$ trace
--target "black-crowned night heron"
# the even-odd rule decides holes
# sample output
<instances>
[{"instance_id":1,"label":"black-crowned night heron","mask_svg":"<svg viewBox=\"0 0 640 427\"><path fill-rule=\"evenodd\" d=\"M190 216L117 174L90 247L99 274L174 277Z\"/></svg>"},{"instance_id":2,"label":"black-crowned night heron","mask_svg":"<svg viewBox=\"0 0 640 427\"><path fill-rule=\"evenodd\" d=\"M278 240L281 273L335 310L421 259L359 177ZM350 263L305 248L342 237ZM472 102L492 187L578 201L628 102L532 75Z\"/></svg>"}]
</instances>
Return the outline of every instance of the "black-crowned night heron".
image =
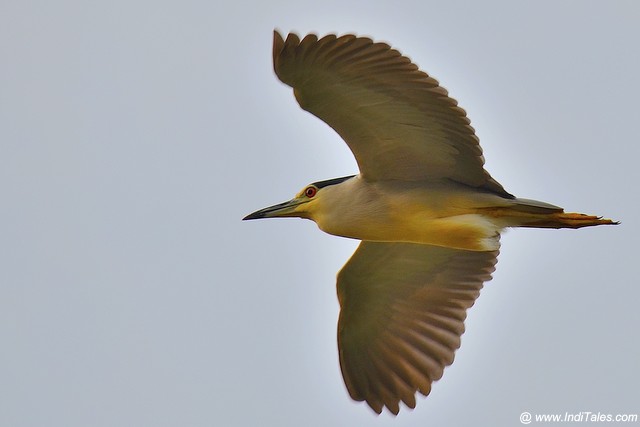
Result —
<instances>
[{"instance_id":1,"label":"black-crowned night heron","mask_svg":"<svg viewBox=\"0 0 640 427\"><path fill-rule=\"evenodd\" d=\"M459 347L467 309L473 305L484 282L490 279L497 259L501 229L508 227L574 228L616 223L596 216L564 212L562 208L547 203L513 197L484 169L482 151L465 112L437 81L418 69L410 60L386 44L351 35L326 37L289 35L286 41L275 31L273 50L274 70L281 81L292 87L300 106L326 122L345 140L357 160L361 174L309 184L290 201L254 212L243 219L294 217L311 219L326 233L362 240L357 250L338 274L337 289L341 310L338 323L339 361L346 386L352 399L365 402L379 414L385 406L397 415L400 401L414 409L416 391L428 395L432 382L441 378L444 368L453 362L455 350Z\"/></svg>"}]
</instances>

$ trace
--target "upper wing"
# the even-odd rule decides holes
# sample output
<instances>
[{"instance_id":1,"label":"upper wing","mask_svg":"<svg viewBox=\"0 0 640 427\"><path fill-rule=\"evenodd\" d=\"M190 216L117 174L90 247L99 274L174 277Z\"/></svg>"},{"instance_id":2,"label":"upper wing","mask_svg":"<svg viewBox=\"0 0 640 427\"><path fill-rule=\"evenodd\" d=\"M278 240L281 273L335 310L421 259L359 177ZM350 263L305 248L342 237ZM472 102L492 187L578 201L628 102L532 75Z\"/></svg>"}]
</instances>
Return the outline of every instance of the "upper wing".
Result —
<instances>
[{"instance_id":1,"label":"upper wing","mask_svg":"<svg viewBox=\"0 0 640 427\"><path fill-rule=\"evenodd\" d=\"M430 391L432 382L441 378L444 368L453 362L455 349L459 348L467 309L474 304L484 281L490 280L499 252L476 252L426 245L403 243L383 243L363 241L339 274L337 286L341 309L338 326L338 341L341 367L345 383L352 398L360 401L364 400L379 414L385 406L394 413L398 413L400 399L409 407L415 407L415 392L419 391L426 396Z\"/></svg>"},{"instance_id":2,"label":"upper wing","mask_svg":"<svg viewBox=\"0 0 640 427\"><path fill-rule=\"evenodd\" d=\"M273 58L275 71L280 80L294 88L294 93L301 107L317 116L338 132L348 145L355 156L363 178L370 180L419 180L449 178L468 185L485 188L503 195L509 195L483 168L484 161L481 148L464 110L458 107L455 100L447 96L447 91L408 59L385 43L373 43L371 39L347 35L337 38L334 34L320 38L310 33L301 42L297 35L290 33L286 40L276 31L274 35Z\"/></svg>"}]
</instances>

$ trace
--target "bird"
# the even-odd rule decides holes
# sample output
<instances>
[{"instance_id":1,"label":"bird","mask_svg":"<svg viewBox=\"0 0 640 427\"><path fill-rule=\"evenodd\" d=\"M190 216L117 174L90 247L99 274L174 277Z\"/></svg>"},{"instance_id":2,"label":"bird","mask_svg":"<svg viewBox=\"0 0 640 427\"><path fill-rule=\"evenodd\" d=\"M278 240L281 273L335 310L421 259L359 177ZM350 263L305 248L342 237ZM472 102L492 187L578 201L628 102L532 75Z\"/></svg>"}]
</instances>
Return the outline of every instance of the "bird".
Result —
<instances>
[{"instance_id":1,"label":"bird","mask_svg":"<svg viewBox=\"0 0 640 427\"><path fill-rule=\"evenodd\" d=\"M321 230L329 234L360 240L359 246L337 275L337 291L340 310L337 335L339 363L346 388L353 401L365 401L378 415L385 409L397 416L401 403L414 410L418 393L428 396L433 382L441 378L445 368L453 363L455 350L459 349L467 312L494 271L500 246L500 233L508 227L577 228L619 223L599 216L565 212L562 208L545 202L514 197L485 170L483 152L466 113L441 85L406 57L388 44L352 34L327 36L287 34L286 40L274 29L273 65L276 76L292 89L299 106L325 122L341 136L356 158L359 174L309 183L291 200L253 212L242 219L293 217L313 220Z\"/></svg>"}]
</instances>

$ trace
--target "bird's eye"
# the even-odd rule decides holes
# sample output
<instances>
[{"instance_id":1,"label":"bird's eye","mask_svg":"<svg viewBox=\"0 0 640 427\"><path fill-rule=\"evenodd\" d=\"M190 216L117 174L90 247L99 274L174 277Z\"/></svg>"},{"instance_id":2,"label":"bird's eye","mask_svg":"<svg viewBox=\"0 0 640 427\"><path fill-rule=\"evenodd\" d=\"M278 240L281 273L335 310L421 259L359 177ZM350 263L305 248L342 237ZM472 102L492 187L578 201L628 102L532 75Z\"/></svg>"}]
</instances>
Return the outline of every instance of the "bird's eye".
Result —
<instances>
[{"instance_id":1,"label":"bird's eye","mask_svg":"<svg viewBox=\"0 0 640 427\"><path fill-rule=\"evenodd\" d=\"M305 191L305 196L309 198L313 198L316 194L317 192L317 188L312 186L309 186Z\"/></svg>"}]
</instances>

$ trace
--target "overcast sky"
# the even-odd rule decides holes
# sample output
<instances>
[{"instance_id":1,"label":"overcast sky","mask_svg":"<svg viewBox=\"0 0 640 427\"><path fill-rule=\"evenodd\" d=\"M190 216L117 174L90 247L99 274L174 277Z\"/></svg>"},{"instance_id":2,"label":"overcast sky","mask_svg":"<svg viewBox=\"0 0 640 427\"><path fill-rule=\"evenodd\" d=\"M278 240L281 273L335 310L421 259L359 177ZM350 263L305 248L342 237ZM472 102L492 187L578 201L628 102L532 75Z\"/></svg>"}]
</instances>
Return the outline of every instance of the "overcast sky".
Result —
<instances>
[{"instance_id":1,"label":"overcast sky","mask_svg":"<svg viewBox=\"0 0 640 427\"><path fill-rule=\"evenodd\" d=\"M580 412L639 413L640 355L640 283L638 277L639 206L640 3L636 1L434 2L421 0L384 2L331 0L323 2L263 1L95 1L0 1L0 425L9 427L188 426L519 425L519 414ZM271 70L272 29L324 34L353 32L389 42L442 83L467 111L485 151L488 171L514 194L620 220L623 225L579 230L512 230L504 235L496 273L469 314L461 349L428 398L419 398L415 411L403 409L396 419L350 400L342 381L337 356L335 276L358 242L322 234L312 222L299 220L240 221L249 212L288 199L309 182L357 173L356 164L347 148L327 125L299 108L290 89L279 82Z\"/></svg>"}]
</instances>

